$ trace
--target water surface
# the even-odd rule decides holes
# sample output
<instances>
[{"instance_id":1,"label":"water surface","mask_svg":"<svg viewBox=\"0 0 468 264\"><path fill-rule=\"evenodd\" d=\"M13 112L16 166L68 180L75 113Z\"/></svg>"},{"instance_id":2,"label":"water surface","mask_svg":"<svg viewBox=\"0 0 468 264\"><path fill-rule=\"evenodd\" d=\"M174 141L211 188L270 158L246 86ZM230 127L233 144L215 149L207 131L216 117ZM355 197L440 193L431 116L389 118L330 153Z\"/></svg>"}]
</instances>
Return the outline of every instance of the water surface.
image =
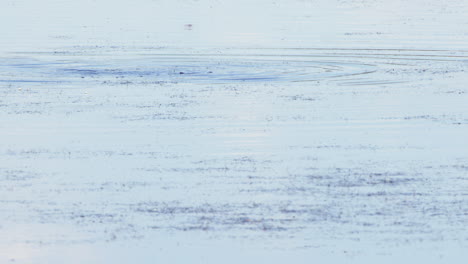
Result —
<instances>
[{"instance_id":1,"label":"water surface","mask_svg":"<svg viewBox=\"0 0 468 264\"><path fill-rule=\"evenodd\" d=\"M467 195L468 153L467 76L468 66L466 2L460 1L314 1L137 1L133 5L120 1L84 1L77 3L50 0L40 4L30 1L7 1L1 4L1 27L0 92L0 263L163 263L312 262L399 262L460 263L466 258L468 209Z\"/></svg>"}]
</instances>

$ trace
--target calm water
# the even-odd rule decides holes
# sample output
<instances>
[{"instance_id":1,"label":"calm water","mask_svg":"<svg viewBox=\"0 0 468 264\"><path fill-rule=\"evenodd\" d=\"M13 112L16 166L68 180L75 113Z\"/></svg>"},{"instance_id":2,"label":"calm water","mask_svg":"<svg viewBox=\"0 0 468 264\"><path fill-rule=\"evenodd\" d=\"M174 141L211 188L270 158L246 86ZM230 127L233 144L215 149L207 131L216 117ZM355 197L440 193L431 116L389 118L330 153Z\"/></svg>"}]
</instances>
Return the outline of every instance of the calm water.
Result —
<instances>
[{"instance_id":1,"label":"calm water","mask_svg":"<svg viewBox=\"0 0 468 264\"><path fill-rule=\"evenodd\" d=\"M284 1L185 1L77 1L5 1L0 4L0 173L0 263L285 263L351 263L417 263L462 263L468 256L468 136L468 73L468 1L392 1L380 0Z\"/></svg>"}]
</instances>

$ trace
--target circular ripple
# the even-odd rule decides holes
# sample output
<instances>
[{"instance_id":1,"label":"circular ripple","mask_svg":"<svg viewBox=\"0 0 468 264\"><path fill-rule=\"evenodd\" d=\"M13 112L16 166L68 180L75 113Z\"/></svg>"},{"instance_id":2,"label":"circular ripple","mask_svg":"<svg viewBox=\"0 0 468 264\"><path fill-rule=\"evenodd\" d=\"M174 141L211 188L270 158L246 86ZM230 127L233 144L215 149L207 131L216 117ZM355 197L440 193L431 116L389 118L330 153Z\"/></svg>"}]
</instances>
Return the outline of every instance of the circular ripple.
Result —
<instances>
[{"instance_id":1,"label":"circular ripple","mask_svg":"<svg viewBox=\"0 0 468 264\"><path fill-rule=\"evenodd\" d=\"M416 50L334 49L317 49L232 49L217 51L220 53L189 54L195 51L163 49L111 50L106 51L100 50L79 49L60 52L34 54L34 57L20 57L4 59L0 67L2 71L0 82L39 82L77 82L90 81L124 83L172 82L183 83L232 83L255 82L300 82L333 80L342 85L376 85L407 81L410 74L432 73L436 74L453 70L442 68L443 62L466 61L466 52Z\"/></svg>"},{"instance_id":2,"label":"circular ripple","mask_svg":"<svg viewBox=\"0 0 468 264\"><path fill-rule=\"evenodd\" d=\"M122 59L108 62L104 65L98 65L86 64L74 67L67 67L60 70L63 75L99 78L119 78L128 79L141 78L165 81L196 83L266 82L276 82L280 81L291 82L301 82L322 80L332 78L369 73L375 71L375 66L370 64L349 62L329 61L322 61L286 56L275 57L271 56L215 56L211 55L185 56L157 56L142 58Z\"/></svg>"}]
</instances>

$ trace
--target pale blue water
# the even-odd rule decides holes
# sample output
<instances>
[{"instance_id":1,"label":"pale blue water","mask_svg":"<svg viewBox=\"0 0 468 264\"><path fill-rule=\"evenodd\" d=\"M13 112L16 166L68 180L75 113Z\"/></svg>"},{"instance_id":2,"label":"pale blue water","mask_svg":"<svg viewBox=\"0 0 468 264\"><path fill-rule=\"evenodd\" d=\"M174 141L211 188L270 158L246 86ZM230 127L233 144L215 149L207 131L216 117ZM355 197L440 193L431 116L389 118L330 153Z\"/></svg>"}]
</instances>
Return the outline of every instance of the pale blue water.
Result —
<instances>
[{"instance_id":1,"label":"pale blue water","mask_svg":"<svg viewBox=\"0 0 468 264\"><path fill-rule=\"evenodd\" d=\"M394 263L462 263L466 259L468 211L468 117L467 112L468 30L468 4L464 1L268 1L148 1L47 1L5 1L0 4L0 161L0 263L255 263L259 262Z\"/></svg>"}]
</instances>

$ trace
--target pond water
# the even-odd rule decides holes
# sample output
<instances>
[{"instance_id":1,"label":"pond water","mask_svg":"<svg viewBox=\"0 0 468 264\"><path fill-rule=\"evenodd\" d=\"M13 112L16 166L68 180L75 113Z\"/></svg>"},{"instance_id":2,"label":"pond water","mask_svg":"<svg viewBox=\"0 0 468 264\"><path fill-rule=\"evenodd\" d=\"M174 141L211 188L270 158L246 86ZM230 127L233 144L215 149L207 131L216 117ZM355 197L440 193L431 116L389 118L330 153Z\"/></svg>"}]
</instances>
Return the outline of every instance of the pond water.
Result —
<instances>
[{"instance_id":1,"label":"pond water","mask_svg":"<svg viewBox=\"0 0 468 264\"><path fill-rule=\"evenodd\" d=\"M231 1L224 0L129 1L5 0L0 5L0 244L0 263L285 263L376 263L412 262L441 263L464 263L468 245L468 87L468 1L308 0L287 0Z\"/></svg>"}]
</instances>

